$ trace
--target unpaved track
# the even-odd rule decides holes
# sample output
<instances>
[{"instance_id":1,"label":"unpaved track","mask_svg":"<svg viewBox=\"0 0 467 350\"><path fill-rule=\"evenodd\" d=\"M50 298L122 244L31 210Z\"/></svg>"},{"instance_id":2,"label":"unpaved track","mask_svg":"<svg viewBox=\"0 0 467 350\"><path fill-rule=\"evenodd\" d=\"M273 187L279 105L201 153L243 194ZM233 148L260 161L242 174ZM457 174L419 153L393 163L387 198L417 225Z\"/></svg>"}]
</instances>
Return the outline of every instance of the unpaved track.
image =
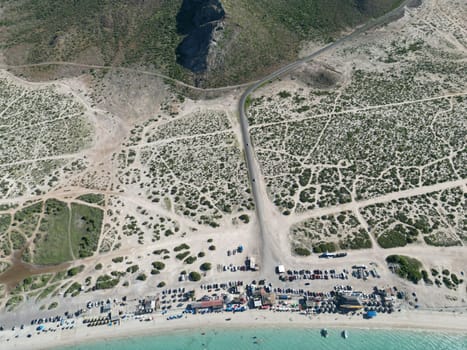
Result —
<instances>
[{"instance_id":1,"label":"unpaved track","mask_svg":"<svg viewBox=\"0 0 467 350\"><path fill-rule=\"evenodd\" d=\"M178 80L157 72L136 69L132 68L111 66L93 65L63 61L49 61L32 64L16 65L0 65L0 69L13 69L28 68L52 66L65 66L92 69L99 69L135 73L158 77L182 87L188 88L196 91L207 92L221 92L233 90L249 86L255 83L256 81L236 85L214 88L202 88L194 86Z\"/></svg>"},{"instance_id":2,"label":"unpaved track","mask_svg":"<svg viewBox=\"0 0 467 350\"><path fill-rule=\"evenodd\" d=\"M404 0L397 8L357 29L353 32L322 48L307 56L285 66L267 76L248 88L241 97L239 104L239 114L242 133L242 138L247 166L259 225L260 235L260 245L262 248L262 266L267 267L266 272L279 262L282 255L283 248L274 238L274 223L265 220L266 217L271 217L271 206L268 202L267 190L256 160L249 133L249 125L246 113L246 108L247 102L253 92L265 84L291 71L336 47L358 36L368 30L387 22L403 10L410 0Z\"/></svg>"},{"instance_id":3,"label":"unpaved track","mask_svg":"<svg viewBox=\"0 0 467 350\"><path fill-rule=\"evenodd\" d=\"M363 208L368 206L402 199L426 194L439 191L460 187L467 184L467 180L461 178L460 180L450 181L427 186L421 186L416 188L395 192L393 192L380 196L361 201L357 201L330 207L320 208L313 210L303 214L295 215L291 216L291 223L297 223L310 218L320 217L324 215L330 215L345 211L353 210Z\"/></svg>"}]
</instances>

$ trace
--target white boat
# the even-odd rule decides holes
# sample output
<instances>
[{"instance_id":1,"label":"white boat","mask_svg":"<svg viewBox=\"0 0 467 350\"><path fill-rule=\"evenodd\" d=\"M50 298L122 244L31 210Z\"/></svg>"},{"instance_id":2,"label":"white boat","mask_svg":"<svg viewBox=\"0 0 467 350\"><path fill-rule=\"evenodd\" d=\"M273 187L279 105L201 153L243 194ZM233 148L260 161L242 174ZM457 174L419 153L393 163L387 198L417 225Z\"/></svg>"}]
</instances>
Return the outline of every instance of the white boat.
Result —
<instances>
[{"instance_id":1,"label":"white boat","mask_svg":"<svg viewBox=\"0 0 467 350\"><path fill-rule=\"evenodd\" d=\"M343 330L341 334L344 339L347 339L348 338L348 334L346 330Z\"/></svg>"}]
</instances>

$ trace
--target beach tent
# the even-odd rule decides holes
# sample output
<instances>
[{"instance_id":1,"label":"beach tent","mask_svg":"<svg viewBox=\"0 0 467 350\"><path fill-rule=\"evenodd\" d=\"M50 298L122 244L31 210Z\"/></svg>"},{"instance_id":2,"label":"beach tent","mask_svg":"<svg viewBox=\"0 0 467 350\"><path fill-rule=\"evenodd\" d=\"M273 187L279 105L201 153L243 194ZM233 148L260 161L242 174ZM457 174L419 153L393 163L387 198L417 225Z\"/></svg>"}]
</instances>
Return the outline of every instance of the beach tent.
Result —
<instances>
[{"instance_id":1,"label":"beach tent","mask_svg":"<svg viewBox=\"0 0 467 350\"><path fill-rule=\"evenodd\" d=\"M366 314L366 318L370 318L369 319L373 318L377 316L377 312L375 311L368 311Z\"/></svg>"},{"instance_id":2,"label":"beach tent","mask_svg":"<svg viewBox=\"0 0 467 350\"><path fill-rule=\"evenodd\" d=\"M39 325L36 329L36 331L41 331L45 329L45 326L43 325Z\"/></svg>"}]
</instances>

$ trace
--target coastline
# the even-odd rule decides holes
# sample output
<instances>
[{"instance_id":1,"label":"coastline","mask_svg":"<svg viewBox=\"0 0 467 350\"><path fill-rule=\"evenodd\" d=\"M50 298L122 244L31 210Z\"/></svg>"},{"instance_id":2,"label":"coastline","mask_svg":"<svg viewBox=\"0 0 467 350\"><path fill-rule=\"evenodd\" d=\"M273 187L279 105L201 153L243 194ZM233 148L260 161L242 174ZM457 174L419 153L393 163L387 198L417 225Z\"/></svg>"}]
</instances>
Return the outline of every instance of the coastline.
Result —
<instances>
[{"instance_id":1,"label":"coastline","mask_svg":"<svg viewBox=\"0 0 467 350\"><path fill-rule=\"evenodd\" d=\"M147 321L134 319L123 321L121 325L111 326L87 327L79 322L75 329L44 333L37 335L34 326L26 326L19 338L14 338L15 332L10 330L1 332L0 341L3 350L14 349L30 349L33 343L35 349L49 349L80 345L91 343L112 341L142 336L154 336L169 335L179 333L188 333L195 330L200 333L208 330L243 329L274 329L295 328L318 329L325 327L332 329L389 330L401 330L413 332L423 332L450 333L466 335L467 331L467 313L462 313L427 311L404 311L390 315L386 314L380 314L374 319L369 320L363 319L361 315L352 316L331 314L324 314L308 316L297 313L252 310L246 312L233 314L228 312L200 315L189 315L185 318L167 321L165 316L159 315L153 316L153 320ZM29 333L33 334L32 339L25 336ZM230 317L230 321L225 320Z\"/></svg>"}]
</instances>

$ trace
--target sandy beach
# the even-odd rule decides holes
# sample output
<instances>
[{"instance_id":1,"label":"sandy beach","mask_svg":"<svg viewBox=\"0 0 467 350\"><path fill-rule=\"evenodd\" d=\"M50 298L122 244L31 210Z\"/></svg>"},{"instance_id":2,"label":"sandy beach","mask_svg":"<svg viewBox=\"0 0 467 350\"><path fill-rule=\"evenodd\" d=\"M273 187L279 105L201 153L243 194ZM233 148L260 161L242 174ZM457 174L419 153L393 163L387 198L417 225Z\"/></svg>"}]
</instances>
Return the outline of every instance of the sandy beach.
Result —
<instances>
[{"instance_id":1,"label":"sandy beach","mask_svg":"<svg viewBox=\"0 0 467 350\"><path fill-rule=\"evenodd\" d=\"M30 349L33 343L35 349L50 349L56 347L70 346L88 342L112 340L123 338L147 335L159 335L182 331L202 332L206 330L229 328L285 328L289 327L302 328L323 328L393 329L463 333L467 333L467 314L458 312L412 311L403 311L393 314L379 314L376 319L369 320L363 319L361 315L350 316L346 315L326 314L308 316L297 313L253 310L248 312L231 314L227 312L203 315L188 315L180 319L168 321L165 316L155 315L151 321L134 319L122 321L121 325L110 326L88 327L82 324L80 319L74 322L78 324L72 330L59 330L38 335L34 326L27 326L22 330L8 330L0 333L0 341L3 350L12 349ZM34 335L30 339L25 336L30 333ZM20 334L18 338L14 338L16 334Z\"/></svg>"}]
</instances>

